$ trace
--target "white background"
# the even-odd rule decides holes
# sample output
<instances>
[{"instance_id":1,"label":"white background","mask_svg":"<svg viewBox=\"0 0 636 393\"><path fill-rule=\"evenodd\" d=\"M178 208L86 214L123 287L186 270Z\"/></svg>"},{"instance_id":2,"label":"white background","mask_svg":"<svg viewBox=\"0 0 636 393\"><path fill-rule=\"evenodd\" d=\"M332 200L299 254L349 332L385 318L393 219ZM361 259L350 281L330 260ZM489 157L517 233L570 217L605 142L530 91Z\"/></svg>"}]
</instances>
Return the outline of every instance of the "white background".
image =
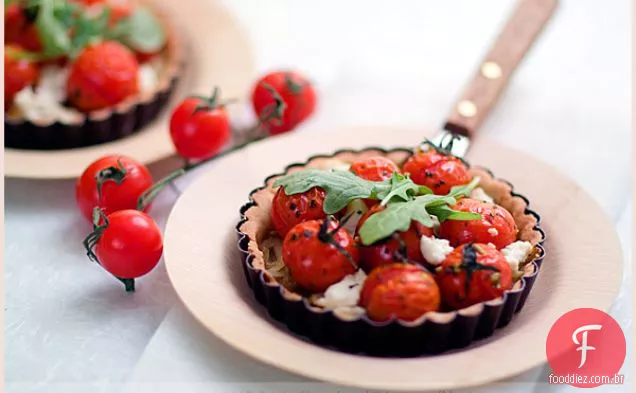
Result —
<instances>
[{"instance_id":1,"label":"white background","mask_svg":"<svg viewBox=\"0 0 636 393\"><path fill-rule=\"evenodd\" d=\"M292 376L255 363L224 346L193 323L177 302L162 264L139 282L135 295L126 294L115 281L83 256L81 241L91 228L74 209L74 181L35 181L8 179L5 184L5 335L7 388L13 392L117 391L121 383L143 382L155 391L169 381L176 391L198 391L211 381L248 382L303 381ZM299 132L327 132L336 126L374 124L435 128L442 121L513 6L510 0L385 1L367 0L268 0L223 0L250 37L259 73L281 67L297 67L310 75L321 93L318 112ZM553 20L515 76L505 95L482 129L482 135L530 153L554 165L581 184L616 222L627 253L630 248L631 225L629 205L631 184L630 88L631 84L630 5L629 0L563 0ZM627 332L631 332L630 287L625 285L612 312ZM152 215L163 225L177 195L167 190L153 208ZM153 173L159 177L170 169L166 166L152 166ZM179 183L182 189L198 175L196 171ZM128 385L129 391L141 391L140 385ZM532 389L528 382L515 389ZM213 164L200 170L215 170Z\"/></svg>"}]
</instances>

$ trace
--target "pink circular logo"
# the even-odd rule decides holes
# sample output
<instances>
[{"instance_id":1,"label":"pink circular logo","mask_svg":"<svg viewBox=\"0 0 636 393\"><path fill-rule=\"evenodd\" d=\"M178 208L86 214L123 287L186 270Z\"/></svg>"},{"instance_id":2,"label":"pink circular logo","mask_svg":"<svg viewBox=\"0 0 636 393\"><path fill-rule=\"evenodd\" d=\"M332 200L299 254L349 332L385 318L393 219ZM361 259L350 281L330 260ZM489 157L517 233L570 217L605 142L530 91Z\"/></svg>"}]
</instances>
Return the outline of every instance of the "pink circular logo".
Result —
<instances>
[{"instance_id":1,"label":"pink circular logo","mask_svg":"<svg viewBox=\"0 0 636 393\"><path fill-rule=\"evenodd\" d=\"M606 384L613 384L622 383L622 378L618 373L626 357L626 341L623 331L616 321L608 314L600 310L589 308L581 308L570 311L558 319L550 329L546 344L546 355L554 374L550 376L550 383L563 383L577 387L590 388Z\"/></svg>"}]
</instances>

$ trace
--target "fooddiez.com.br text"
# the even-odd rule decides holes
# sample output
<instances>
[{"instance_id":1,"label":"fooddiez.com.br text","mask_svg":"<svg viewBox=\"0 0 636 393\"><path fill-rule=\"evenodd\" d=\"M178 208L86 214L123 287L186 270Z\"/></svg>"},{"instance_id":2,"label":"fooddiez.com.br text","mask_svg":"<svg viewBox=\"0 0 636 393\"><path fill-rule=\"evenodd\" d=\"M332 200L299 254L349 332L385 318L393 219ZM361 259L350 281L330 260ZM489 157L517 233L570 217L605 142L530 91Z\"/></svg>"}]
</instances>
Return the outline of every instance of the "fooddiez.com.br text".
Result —
<instances>
[{"instance_id":1,"label":"fooddiez.com.br text","mask_svg":"<svg viewBox=\"0 0 636 393\"><path fill-rule=\"evenodd\" d=\"M624 375L620 374L617 374L613 376L605 376L607 375L599 376L595 376L581 375L573 373L572 374L562 375L558 375L550 374L547 381L551 384L587 384L596 385L600 383L605 384L624 384Z\"/></svg>"}]
</instances>

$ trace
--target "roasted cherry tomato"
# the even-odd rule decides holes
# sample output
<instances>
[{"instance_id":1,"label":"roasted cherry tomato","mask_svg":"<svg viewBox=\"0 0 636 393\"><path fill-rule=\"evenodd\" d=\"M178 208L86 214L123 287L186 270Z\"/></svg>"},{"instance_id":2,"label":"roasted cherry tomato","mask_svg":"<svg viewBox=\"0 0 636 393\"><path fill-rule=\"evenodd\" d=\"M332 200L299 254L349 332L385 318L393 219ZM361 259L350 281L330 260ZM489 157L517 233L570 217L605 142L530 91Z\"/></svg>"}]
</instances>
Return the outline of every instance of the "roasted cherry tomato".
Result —
<instances>
[{"instance_id":1,"label":"roasted cherry tomato","mask_svg":"<svg viewBox=\"0 0 636 393\"><path fill-rule=\"evenodd\" d=\"M326 216L323 209L323 205L325 197L325 192L321 188L315 187L303 193L291 195L287 195L284 190L284 187L280 187L277 191L273 199L271 212L272 224L277 233L284 238L288 231L297 224L304 221L325 218Z\"/></svg>"},{"instance_id":2,"label":"roasted cherry tomato","mask_svg":"<svg viewBox=\"0 0 636 393\"><path fill-rule=\"evenodd\" d=\"M361 246L361 242L357 233L367 219L372 215L385 209L379 205L375 205L360 218L356 231L356 236L357 242L360 246L360 266L367 272L384 265L390 264L405 257L400 255L403 245L406 249L406 257L410 261L418 263L425 263L420 247L420 240L422 236L433 236L433 228L429 228L414 220L406 232L400 232L396 233L397 238L393 237L379 241L369 246Z\"/></svg>"},{"instance_id":3,"label":"roasted cherry tomato","mask_svg":"<svg viewBox=\"0 0 636 393\"><path fill-rule=\"evenodd\" d=\"M350 169L354 174L366 180L373 181L382 181L390 179L395 171L399 173L399 168L394 162L387 158L378 156L380 157L371 157L355 161L351 164ZM363 199L363 202L370 208L380 202L372 199Z\"/></svg>"},{"instance_id":4,"label":"roasted cherry tomato","mask_svg":"<svg viewBox=\"0 0 636 393\"><path fill-rule=\"evenodd\" d=\"M399 168L394 162L387 158L379 156L377 157L371 157L355 161L351 164L350 169L353 173L362 178L371 181L382 181L390 179L395 171L399 173Z\"/></svg>"},{"instance_id":5,"label":"roasted cherry tomato","mask_svg":"<svg viewBox=\"0 0 636 393\"><path fill-rule=\"evenodd\" d=\"M143 193L153 185L153 179L148 169L142 164L129 157L117 155L109 155L95 161L87 167L77 181L76 186L76 199L78 206L82 213L89 221L93 220L92 215L95 207L101 207L106 215L110 214L116 211L136 208L138 199Z\"/></svg>"},{"instance_id":6,"label":"roasted cherry tomato","mask_svg":"<svg viewBox=\"0 0 636 393\"><path fill-rule=\"evenodd\" d=\"M13 3L6 6L4 16L4 33L5 31L4 40L5 44L12 44L17 43L24 33L29 24L30 24L20 4L16 3Z\"/></svg>"},{"instance_id":7,"label":"roasted cherry tomato","mask_svg":"<svg viewBox=\"0 0 636 393\"><path fill-rule=\"evenodd\" d=\"M71 64L67 86L67 95L71 103L80 110L86 112L111 107L138 93L139 89L138 75L139 65L133 53L118 42L106 41L85 48Z\"/></svg>"},{"instance_id":8,"label":"roasted cherry tomato","mask_svg":"<svg viewBox=\"0 0 636 393\"><path fill-rule=\"evenodd\" d=\"M504 291L512 288L513 282L512 271L503 253L485 244L479 243L470 243L459 246L451 252L436 270L436 279L440 289L444 303L449 309L457 310L485 301L491 300L503 295Z\"/></svg>"},{"instance_id":9,"label":"roasted cherry tomato","mask_svg":"<svg viewBox=\"0 0 636 393\"><path fill-rule=\"evenodd\" d=\"M351 235L345 230L339 227L337 221L331 218L320 220L312 220L303 222L293 227L286 235L283 242L283 262L287 266L294 281L302 287L313 292L323 292L330 286L338 282L348 275L354 273L357 269L358 253Z\"/></svg>"},{"instance_id":10,"label":"roasted cherry tomato","mask_svg":"<svg viewBox=\"0 0 636 393\"><path fill-rule=\"evenodd\" d=\"M170 134L173 143L179 155L190 160L201 160L209 158L218 153L227 142L231 134L230 123L227 112L223 103L218 102L218 89L211 98L197 97L187 98L179 104L173 112L170 121Z\"/></svg>"},{"instance_id":11,"label":"roasted cherry tomato","mask_svg":"<svg viewBox=\"0 0 636 393\"><path fill-rule=\"evenodd\" d=\"M432 275L422 268L413 265L401 263L395 263L375 268L364 282L359 302L360 306L365 308L370 318L376 321L384 322L394 318L405 321L412 321L417 319L428 312L437 311L440 306L440 291Z\"/></svg>"},{"instance_id":12,"label":"roasted cherry tomato","mask_svg":"<svg viewBox=\"0 0 636 393\"><path fill-rule=\"evenodd\" d=\"M287 132L293 129L313 114L316 104L316 94L313 86L304 76L297 72L291 71L276 71L263 76L255 85L252 95L252 103L255 114L262 120L266 120L262 122L272 135ZM276 97L268 88L273 89L285 104L284 110L281 118L273 116L276 106Z\"/></svg>"},{"instance_id":13,"label":"roasted cherry tomato","mask_svg":"<svg viewBox=\"0 0 636 393\"><path fill-rule=\"evenodd\" d=\"M404 164L402 169L404 173L409 173L412 179L416 184L423 185L431 189L436 195L444 195L449 193L452 187L466 184L470 182L472 178L465 164L456 157L440 153L433 149L410 156Z\"/></svg>"},{"instance_id":14,"label":"roasted cherry tomato","mask_svg":"<svg viewBox=\"0 0 636 393\"><path fill-rule=\"evenodd\" d=\"M458 220L446 220L440 226L439 233L439 237L448 239L451 245L455 247L468 242L493 243L498 249L502 248L515 241L517 237L518 231L515 221L510 212L498 205L494 204L467 198L462 198L454 205L450 207L456 211L479 213L483 219L462 221Z\"/></svg>"},{"instance_id":15,"label":"roasted cherry tomato","mask_svg":"<svg viewBox=\"0 0 636 393\"><path fill-rule=\"evenodd\" d=\"M93 249L95 257L102 267L116 277L122 279L133 279L144 275L151 271L158 263L162 255L163 245L161 230L154 220L148 214L135 210L121 210L108 215L106 219L102 219L102 224L91 234L87 243L89 249ZM127 290L129 290L129 284L126 284Z\"/></svg>"},{"instance_id":16,"label":"roasted cherry tomato","mask_svg":"<svg viewBox=\"0 0 636 393\"><path fill-rule=\"evenodd\" d=\"M4 63L4 90L5 110L10 107L16 94L24 88L35 83L39 75L39 70L36 64L28 60L20 58L21 50L14 46L5 46Z\"/></svg>"}]
</instances>

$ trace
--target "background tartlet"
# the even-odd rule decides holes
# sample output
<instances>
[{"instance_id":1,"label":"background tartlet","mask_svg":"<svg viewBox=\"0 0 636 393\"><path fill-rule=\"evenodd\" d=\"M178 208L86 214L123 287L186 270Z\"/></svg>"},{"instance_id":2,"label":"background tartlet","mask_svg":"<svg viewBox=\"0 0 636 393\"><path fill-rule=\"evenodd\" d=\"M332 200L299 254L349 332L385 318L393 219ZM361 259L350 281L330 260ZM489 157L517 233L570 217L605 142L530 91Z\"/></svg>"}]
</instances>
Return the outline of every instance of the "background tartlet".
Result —
<instances>
[{"instance_id":1,"label":"background tartlet","mask_svg":"<svg viewBox=\"0 0 636 393\"><path fill-rule=\"evenodd\" d=\"M250 194L250 200L241 210L241 220L237 226L244 270L249 284L259 302L266 306L270 315L285 324L293 332L307 337L319 344L333 347L348 352L359 352L380 356L413 356L430 353L438 353L449 349L467 346L474 340L492 335L496 328L507 325L522 308L539 271L545 252L542 246L545 236L539 225L539 216L528 208L529 203L526 198L514 192L511 184L495 178L487 169L475 167L470 169L472 175L480 177L480 186L503 207L511 212L519 229L518 239L530 242L535 247L523 266L524 275L502 297L452 312L429 312L413 322L394 320L382 323L373 321L363 314L337 309L333 311L316 306L309 298L281 284L265 267L265 259L261 244L269 236L271 228L270 218L271 204L274 195L273 182L284 174L310 167L326 169L338 164L372 156L384 155L400 165L412 152L407 149L382 150L374 147L360 151L340 151L330 156L315 156L305 163L290 165L283 174L276 174L266 179L264 186L256 189Z\"/></svg>"},{"instance_id":2,"label":"background tartlet","mask_svg":"<svg viewBox=\"0 0 636 393\"><path fill-rule=\"evenodd\" d=\"M184 64L185 56L182 38L168 15L149 1L134 2L142 5L154 15L160 24L166 37L165 46L146 64L156 73L152 88L140 90L137 94L130 96L113 106L88 112L82 112L69 106L67 115L62 117L48 116L26 118L22 112L14 105L5 112L5 147L24 149L48 150L53 149L65 149L89 146L116 140L140 131L148 124L155 120L171 97L179 80Z\"/></svg>"}]
</instances>

